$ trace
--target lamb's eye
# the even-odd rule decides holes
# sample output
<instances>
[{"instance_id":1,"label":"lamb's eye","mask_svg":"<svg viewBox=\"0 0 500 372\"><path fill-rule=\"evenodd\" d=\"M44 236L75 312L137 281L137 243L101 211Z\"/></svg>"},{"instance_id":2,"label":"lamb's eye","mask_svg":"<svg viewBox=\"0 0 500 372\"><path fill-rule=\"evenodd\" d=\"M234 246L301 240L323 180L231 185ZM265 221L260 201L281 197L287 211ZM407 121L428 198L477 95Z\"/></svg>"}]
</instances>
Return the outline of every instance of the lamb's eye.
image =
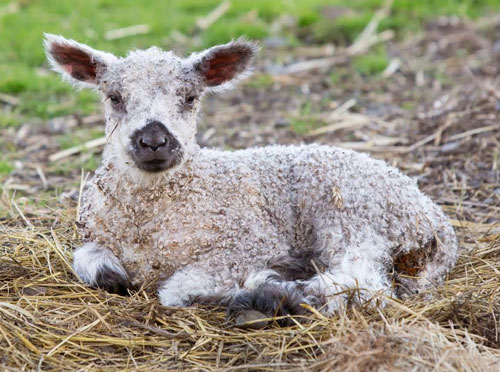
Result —
<instances>
[{"instance_id":1,"label":"lamb's eye","mask_svg":"<svg viewBox=\"0 0 500 372\"><path fill-rule=\"evenodd\" d=\"M185 103L189 106L193 106L194 104L194 102L196 98L195 96L188 96L186 99Z\"/></svg>"},{"instance_id":2,"label":"lamb's eye","mask_svg":"<svg viewBox=\"0 0 500 372\"><path fill-rule=\"evenodd\" d=\"M117 106L121 104L122 101L120 96L112 94L107 97L109 98L111 103L113 106Z\"/></svg>"}]
</instances>

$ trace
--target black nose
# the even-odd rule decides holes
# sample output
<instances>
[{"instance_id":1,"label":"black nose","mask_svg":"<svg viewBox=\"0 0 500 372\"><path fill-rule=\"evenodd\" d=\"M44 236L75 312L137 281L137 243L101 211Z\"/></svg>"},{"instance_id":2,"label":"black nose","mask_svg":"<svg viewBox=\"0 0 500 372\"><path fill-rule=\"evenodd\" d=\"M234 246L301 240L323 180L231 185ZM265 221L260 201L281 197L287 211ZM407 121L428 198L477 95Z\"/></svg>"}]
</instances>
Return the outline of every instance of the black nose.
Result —
<instances>
[{"instance_id":1,"label":"black nose","mask_svg":"<svg viewBox=\"0 0 500 372\"><path fill-rule=\"evenodd\" d=\"M173 134L169 131L165 125L158 121L151 121L146 125L133 133L130 138L132 146L128 151L137 166L145 171L157 172L171 168L179 164L182 160L183 152L180 144Z\"/></svg>"},{"instance_id":2,"label":"black nose","mask_svg":"<svg viewBox=\"0 0 500 372\"><path fill-rule=\"evenodd\" d=\"M168 133L164 125L158 122L151 122L138 133L137 137L136 135L137 145L142 148L150 150L154 152L158 151L162 147L168 145L169 138Z\"/></svg>"}]
</instances>

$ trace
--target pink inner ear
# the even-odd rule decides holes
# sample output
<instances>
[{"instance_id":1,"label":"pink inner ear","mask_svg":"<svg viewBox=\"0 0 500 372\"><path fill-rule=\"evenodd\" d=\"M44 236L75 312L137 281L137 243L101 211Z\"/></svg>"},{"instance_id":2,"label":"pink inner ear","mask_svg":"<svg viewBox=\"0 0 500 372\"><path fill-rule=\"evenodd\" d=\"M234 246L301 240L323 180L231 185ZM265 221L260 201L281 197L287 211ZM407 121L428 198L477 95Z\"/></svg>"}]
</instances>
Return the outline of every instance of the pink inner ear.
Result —
<instances>
[{"instance_id":1,"label":"pink inner ear","mask_svg":"<svg viewBox=\"0 0 500 372\"><path fill-rule=\"evenodd\" d=\"M54 43L51 47L51 54L57 63L69 74L75 79L88 82L95 82L96 78L96 64L88 53L76 47L70 45Z\"/></svg>"},{"instance_id":2,"label":"pink inner ear","mask_svg":"<svg viewBox=\"0 0 500 372\"><path fill-rule=\"evenodd\" d=\"M236 74L244 70L246 67L252 54L251 49L244 47L235 48L235 47L227 50L216 51L213 56L208 58L208 68L203 71L206 80L207 86L217 86L234 78Z\"/></svg>"}]
</instances>

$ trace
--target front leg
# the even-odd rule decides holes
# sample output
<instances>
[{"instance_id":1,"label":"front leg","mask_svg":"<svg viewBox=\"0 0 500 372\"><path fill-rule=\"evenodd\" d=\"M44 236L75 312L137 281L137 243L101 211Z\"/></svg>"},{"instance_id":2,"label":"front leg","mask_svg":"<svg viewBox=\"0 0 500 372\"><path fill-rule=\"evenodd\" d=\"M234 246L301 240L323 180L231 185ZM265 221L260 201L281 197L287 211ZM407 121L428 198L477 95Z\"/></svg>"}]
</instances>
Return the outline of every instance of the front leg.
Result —
<instances>
[{"instance_id":1,"label":"front leg","mask_svg":"<svg viewBox=\"0 0 500 372\"><path fill-rule=\"evenodd\" d=\"M217 286L214 277L205 270L201 268L192 266L188 266L183 268L175 273L161 285L158 292L161 304L165 306L169 306L180 307L192 305L194 303L219 305L224 303L229 294L228 292L224 292L220 286Z\"/></svg>"},{"instance_id":2,"label":"front leg","mask_svg":"<svg viewBox=\"0 0 500 372\"><path fill-rule=\"evenodd\" d=\"M89 242L78 248L74 253L73 267L76 273L83 282L93 287L102 288L109 292L124 295L128 294L127 289L131 287L128 275L126 271L116 256L110 250L95 243Z\"/></svg>"}]
</instances>

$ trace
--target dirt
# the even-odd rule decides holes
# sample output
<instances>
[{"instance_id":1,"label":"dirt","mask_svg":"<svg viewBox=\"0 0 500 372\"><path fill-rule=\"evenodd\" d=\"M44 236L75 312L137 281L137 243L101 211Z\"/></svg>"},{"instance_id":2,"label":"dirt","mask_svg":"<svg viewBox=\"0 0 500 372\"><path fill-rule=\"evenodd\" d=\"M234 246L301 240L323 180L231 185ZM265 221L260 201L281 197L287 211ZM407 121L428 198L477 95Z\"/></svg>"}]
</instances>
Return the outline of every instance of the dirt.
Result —
<instances>
[{"instance_id":1,"label":"dirt","mask_svg":"<svg viewBox=\"0 0 500 372\"><path fill-rule=\"evenodd\" d=\"M328 69L312 70L290 76L270 76L262 85L258 76L245 84L240 89L225 95L207 97L200 124L198 138L202 146L235 149L272 144L285 144L318 142L335 145L350 142L387 142L391 144L390 149L379 146L360 148L401 168L407 173L417 178L423 190L445 205L453 203L459 195L464 204L459 216L477 222L491 222L499 212L500 199L499 174L497 162L500 134L498 127L476 134L467 135L467 131L497 125L500 106L499 74L500 42L491 30L479 31L469 24L452 21L442 21L427 25L426 32L402 43L391 43L386 46L392 58L401 60L401 68L388 78L359 75L348 62ZM19 154L18 168L8 182L17 185L25 185L28 194L37 194L43 187L37 166L44 172L49 189L65 190L66 179L72 182L80 177L80 169L73 169L69 172L53 171L57 164L48 162L48 155L59 150L55 134L96 126L100 127L103 123L83 124L81 118L76 117L76 127L65 128L62 119L41 123L27 123L18 130L3 133L14 143ZM350 111L383 121L373 121L359 128L346 128L313 137L293 130L293 120L315 121L317 117L325 117L343 103L353 98L357 101ZM294 50L268 49L260 56L257 75L264 73L280 60L283 54L293 55ZM410 146L437 132L436 138L410 151L405 151L403 146ZM340 81L334 84L331 80L331 72L342 73Z\"/></svg>"}]
</instances>

